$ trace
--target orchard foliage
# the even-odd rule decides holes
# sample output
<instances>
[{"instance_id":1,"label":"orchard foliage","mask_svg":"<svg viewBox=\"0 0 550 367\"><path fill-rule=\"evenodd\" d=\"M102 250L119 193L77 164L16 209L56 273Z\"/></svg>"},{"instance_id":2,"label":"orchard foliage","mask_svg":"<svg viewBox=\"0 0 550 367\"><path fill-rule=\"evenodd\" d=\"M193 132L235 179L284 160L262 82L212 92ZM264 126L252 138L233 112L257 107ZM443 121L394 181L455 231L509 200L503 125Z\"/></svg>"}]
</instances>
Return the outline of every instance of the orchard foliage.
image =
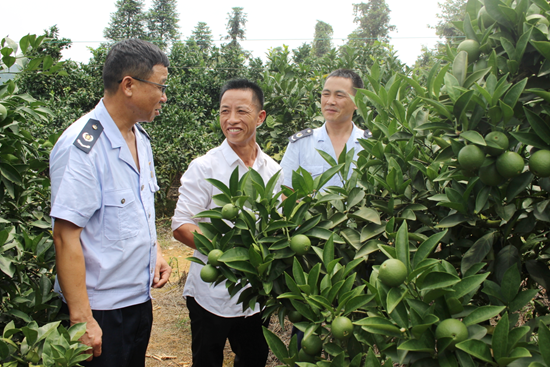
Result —
<instances>
[{"instance_id":1,"label":"orchard foliage","mask_svg":"<svg viewBox=\"0 0 550 367\"><path fill-rule=\"evenodd\" d=\"M417 79L397 70L384 76L378 64L373 64L363 76L367 85L354 96L362 123L373 132L374 138L360 141L363 148L356 163L352 161L353 153L342 154L337 161L323 154L333 168L316 178L301 169L292 174L294 191L273 192L275 177L265 184L252 169L239 180L235 172L227 186L214 180L209 181L222 192L213 198L218 205L234 204L240 212L232 227L224 224L219 208L204 212L198 216L211 218L212 224L201 223L202 235L196 234L197 249L206 255L213 249L221 250L218 281L226 280L230 294L239 296L244 308L258 302L281 319L291 313L296 327L305 332L304 338L321 338L323 352L313 355L299 351L294 337L287 348L272 332L264 330L269 345L281 362L289 366L374 366L398 364L417 366L550 366L550 357L547 348L550 337L547 299L543 298L550 286L548 231L550 219L550 179L530 172L528 162L537 150L550 150L549 82L550 46L548 30L550 7L546 1L469 0L465 17L457 26L478 49L460 51L459 42L448 45L446 58ZM405 265L407 275L403 284L383 282L378 279L380 265L387 259L396 259ZM477 146L484 156L481 168L460 166L459 153L467 146ZM306 234L314 246L304 255L298 255L289 247L293 235ZM332 322L339 317L349 318L354 326L351 338L343 338ZM343 188L332 187L319 191L327 179L336 174L343 178ZM522 162L520 172L508 172L510 154ZM509 142L501 147L487 134L500 131ZM295 92L302 78L287 78ZM481 19L483 5L490 18ZM489 171L497 179L485 180ZM281 202L276 199L283 193L287 198Z\"/></svg>"}]
</instances>

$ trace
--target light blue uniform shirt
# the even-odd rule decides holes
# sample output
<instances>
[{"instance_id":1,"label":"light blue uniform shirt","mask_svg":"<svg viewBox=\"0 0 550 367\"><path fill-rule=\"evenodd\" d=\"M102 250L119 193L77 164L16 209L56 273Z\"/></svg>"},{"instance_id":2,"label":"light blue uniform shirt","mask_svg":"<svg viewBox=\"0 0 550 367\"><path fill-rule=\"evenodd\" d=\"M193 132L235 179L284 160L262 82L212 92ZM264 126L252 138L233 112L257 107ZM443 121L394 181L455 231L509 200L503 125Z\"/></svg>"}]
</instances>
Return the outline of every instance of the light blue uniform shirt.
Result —
<instances>
[{"instance_id":1,"label":"light blue uniform shirt","mask_svg":"<svg viewBox=\"0 0 550 367\"><path fill-rule=\"evenodd\" d=\"M63 134L50 154L50 167L52 202L51 217L70 221L83 229L80 236L86 267L86 285L91 308L95 310L112 310L142 303L150 299L150 287L153 279L157 253L154 202L154 192L158 190L150 142L147 136L134 127L140 171L136 166L131 153L120 131L110 116L101 100L96 108L75 122ZM90 119L98 120L105 129L87 155L72 144ZM57 279L54 288L63 297Z\"/></svg>"},{"instance_id":2,"label":"light blue uniform shirt","mask_svg":"<svg viewBox=\"0 0 550 367\"><path fill-rule=\"evenodd\" d=\"M314 179L321 174L331 168L330 164L320 155L317 149L326 152L337 162L338 158L335 153L332 143L326 129L326 122L320 127L313 130L313 134L309 136L301 138L288 144L286 151L280 164L283 169L284 175L284 185L288 187L292 188L292 172L301 167L310 173ZM347 151L354 147L354 160L356 161L358 157L358 153L362 148L357 139L365 138L364 131L358 128L353 123L353 129L346 144ZM342 187L343 183L340 176L337 174L330 179L325 186L335 186Z\"/></svg>"}]
</instances>

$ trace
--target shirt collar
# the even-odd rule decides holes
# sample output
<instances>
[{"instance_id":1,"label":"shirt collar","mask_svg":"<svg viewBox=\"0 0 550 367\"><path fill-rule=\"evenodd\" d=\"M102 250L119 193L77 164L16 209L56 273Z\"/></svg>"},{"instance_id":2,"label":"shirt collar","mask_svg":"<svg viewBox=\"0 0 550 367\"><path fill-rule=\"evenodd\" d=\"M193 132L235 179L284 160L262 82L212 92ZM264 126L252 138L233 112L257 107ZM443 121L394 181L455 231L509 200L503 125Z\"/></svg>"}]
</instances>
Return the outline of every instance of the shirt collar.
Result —
<instances>
[{"instance_id":1,"label":"shirt collar","mask_svg":"<svg viewBox=\"0 0 550 367\"><path fill-rule=\"evenodd\" d=\"M120 148L125 142L119 129L111 117L104 104L103 99L102 98L95 109L95 118L100 121L104 129L104 133L111 143L112 148Z\"/></svg>"},{"instance_id":2,"label":"shirt collar","mask_svg":"<svg viewBox=\"0 0 550 367\"><path fill-rule=\"evenodd\" d=\"M320 131L320 133L318 137L318 142L324 141L330 141L329 139L328 133L326 129L326 122L321 126ZM353 141L357 142L356 133L357 135L358 129L352 120L353 129L349 137L353 139ZM349 138L348 141L349 143Z\"/></svg>"},{"instance_id":3,"label":"shirt collar","mask_svg":"<svg viewBox=\"0 0 550 367\"><path fill-rule=\"evenodd\" d=\"M235 165L235 162L242 162L242 161L235 151L231 147L226 138L221 145L221 149L223 154L223 156L229 166ZM257 156L254 163L252 168L256 169L264 165L265 161L260 147L256 142L257 152Z\"/></svg>"}]
</instances>

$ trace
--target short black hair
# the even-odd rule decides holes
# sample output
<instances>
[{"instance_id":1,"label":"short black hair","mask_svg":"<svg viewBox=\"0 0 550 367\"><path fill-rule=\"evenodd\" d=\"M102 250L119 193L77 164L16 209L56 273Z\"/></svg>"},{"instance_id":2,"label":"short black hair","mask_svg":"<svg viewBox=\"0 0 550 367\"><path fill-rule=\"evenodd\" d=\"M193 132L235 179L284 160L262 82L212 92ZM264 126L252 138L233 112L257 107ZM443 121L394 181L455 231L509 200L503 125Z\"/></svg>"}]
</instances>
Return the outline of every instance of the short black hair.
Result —
<instances>
[{"instance_id":1,"label":"short black hair","mask_svg":"<svg viewBox=\"0 0 550 367\"><path fill-rule=\"evenodd\" d=\"M103 80L105 91L115 92L119 82L126 76L130 76L138 78L147 79L153 72L153 67L160 64L166 67L169 67L169 61L167 56L161 51L159 47L149 42L137 39L127 39L114 44L107 55L103 70Z\"/></svg>"},{"instance_id":2,"label":"short black hair","mask_svg":"<svg viewBox=\"0 0 550 367\"><path fill-rule=\"evenodd\" d=\"M220 102L225 92L229 90L237 89L242 90L251 90L253 95L253 101L259 106L259 111L263 110L264 102L264 95L262 90L258 84L247 79L232 79L222 86L220 92Z\"/></svg>"},{"instance_id":3,"label":"short black hair","mask_svg":"<svg viewBox=\"0 0 550 367\"><path fill-rule=\"evenodd\" d=\"M338 77L351 79L353 87L356 89L362 89L364 88L364 84L360 76L355 72L351 70L347 69L337 69L329 74L326 79L328 80L329 78L334 77ZM354 89L354 93L355 95L355 91Z\"/></svg>"}]
</instances>

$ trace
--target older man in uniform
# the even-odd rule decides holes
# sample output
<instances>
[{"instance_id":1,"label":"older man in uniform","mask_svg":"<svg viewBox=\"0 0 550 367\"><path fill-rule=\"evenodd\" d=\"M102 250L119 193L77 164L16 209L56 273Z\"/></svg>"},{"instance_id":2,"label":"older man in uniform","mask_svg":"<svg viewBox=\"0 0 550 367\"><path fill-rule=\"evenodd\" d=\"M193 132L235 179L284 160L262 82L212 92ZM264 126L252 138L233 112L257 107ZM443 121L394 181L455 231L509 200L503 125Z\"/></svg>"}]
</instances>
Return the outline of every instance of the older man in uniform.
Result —
<instances>
[{"instance_id":1,"label":"older man in uniform","mask_svg":"<svg viewBox=\"0 0 550 367\"><path fill-rule=\"evenodd\" d=\"M70 314L70 324L86 322L86 333L80 340L91 347L91 355L84 366L132 367L145 365L145 355L152 327L151 287L160 288L167 282L171 269L163 258L157 240L155 225L154 194L158 189L154 168L150 139L138 122L151 122L160 112L162 104L166 102L166 87L168 60L158 47L144 41L130 39L115 44L107 55L103 71L104 97L93 110L72 124L62 135L52 151L50 158L50 171L52 186L51 215L54 220L53 233L56 252L57 275L55 288L64 301L63 309Z\"/></svg>"},{"instance_id":2,"label":"older man in uniform","mask_svg":"<svg viewBox=\"0 0 550 367\"><path fill-rule=\"evenodd\" d=\"M194 160L182 177L178 201L172 223L175 238L190 247L196 249L193 233L201 231L197 225L200 220L193 217L202 211L216 207L212 198L221 192L206 180L211 177L228 185L232 172L238 167L240 177L251 168L258 172L266 182L280 170L280 166L266 154L262 152L256 141L256 128L261 125L266 116L263 106L264 99L262 90L254 83L244 79L237 79L228 82L220 91L220 126L226 138L220 146L211 150L205 155ZM254 309L248 309L243 312L241 304L237 304L238 294L231 298L224 282L214 286L203 281L200 277L202 266L192 262L183 293L186 298L191 321L193 367L221 367L223 363L223 351L227 338L235 355L234 367L263 367L266 363L268 348L262 332L262 322L258 303ZM207 257L195 250L194 256L207 262Z\"/></svg>"},{"instance_id":3,"label":"older man in uniform","mask_svg":"<svg viewBox=\"0 0 550 367\"><path fill-rule=\"evenodd\" d=\"M329 163L324 160L317 150L324 151L337 161L345 147L347 152L354 147L354 157L356 161L358 152L363 150L357 139L368 138L371 136L369 129L364 131L355 126L352 120L354 112L357 108L350 95L355 95L356 89L364 87L362 80L355 72L345 69L339 69L330 73L325 82L321 97L321 107L325 122L320 128L314 129L309 128L301 131L289 137L289 143L281 163L284 174L284 185L292 189L292 172L301 167L307 171L315 178L330 168ZM342 178L336 175L324 186L343 186Z\"/></svg>"}]
</instances>

